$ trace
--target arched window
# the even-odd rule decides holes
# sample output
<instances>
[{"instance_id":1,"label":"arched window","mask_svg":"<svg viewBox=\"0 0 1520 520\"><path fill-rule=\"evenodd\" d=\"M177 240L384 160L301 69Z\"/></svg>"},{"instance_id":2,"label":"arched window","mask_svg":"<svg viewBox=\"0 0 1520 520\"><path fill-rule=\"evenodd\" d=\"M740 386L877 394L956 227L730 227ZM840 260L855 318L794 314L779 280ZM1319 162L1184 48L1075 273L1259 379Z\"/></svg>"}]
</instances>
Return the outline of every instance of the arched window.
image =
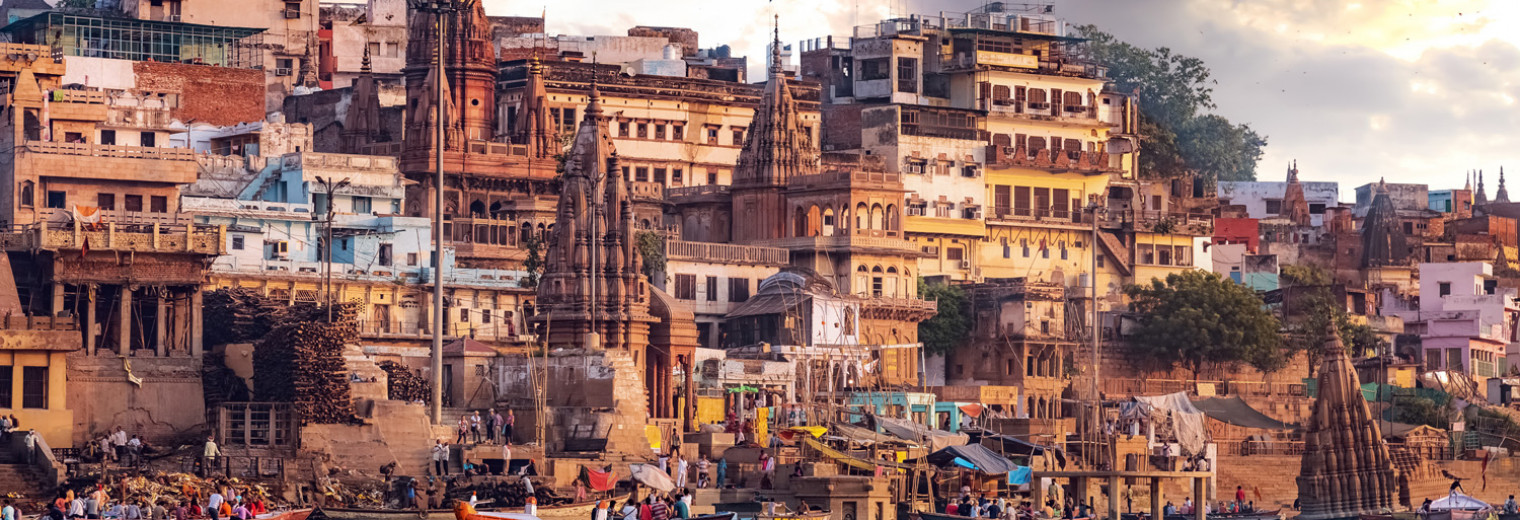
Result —
<instances>
[{"instance_id":1,"label":"arched window","mask_svg":"<svg viewBox=\"0 0 1520 520\"><path fill-rule=\"evenodd\" d=\"M519 235L520 235L519 243L525 245L531 241L531 237L532 227L531 223L525 222L521 226Z\"/></svg>"},{"instance_id":2,"label":"arched window","mask_svg":"<svg viewBox=\"0 0 1520 520\"><path fill-rule=\"evenodd\" d=\"M885 229L884 224L883 209L880 204L874 204L870 209L870 229Z\"/></svg>"},{"instance_id":3,"label":"arched window","mask_svg":"<svg viewBox=\"0 0 1520 520\"><path fill-rule=\"evenodd\" d=\"M856 215L856 229L868 229L869 219L869 208L864 202L857 204L855 211Z\"/></svg>"},{"instance_id":4,"label":"arched window","mask_svg":"<svg viewBox=\"0 0 1520 520\"><path fill-rule=\"evenodd\" d=\"M838 225L834 211L832 207L827 207L823 210L822 219L822 223L821 234L824 236L833 236L835 229Z\"/></svg>"},{"instance_id":5,"label":"arched window","mask_svg":"<svg viewBox=\"0 0 1520 520\"><path fill-rule=\"evenodd\" d=\"M473 218L484 218L486 215L486 206L481 200L475 200L470 205L470 213Z\"/></svg>"},{"instance_id":6,"label":"arched window","mask_svg":"<svg viewBox=\"0 0 1520 520\"><path fill-rule=\"evenodd\" d=\"M807 214L807 236L816 236L820 235L821 217L821 213L817 205L813 205L809 207Z\"/></svg>"},{"instance_id":7,"label":"arched window","mask_svg":"<svg viewBox=\"0 0 1520 520\"><path fill-rule=\"evenodd\" d=\"M493 219L498 218L502 210L502 206L500 202L493 202L490 206L490 215Z\"/></svg>"},{"instance_id":8,"label":"arched window","mask_svg":"<svg viewBox=\"0 0 1520 520\"><path fill-rule=\"evenodd\" d=\"M889 230L898 230L897 209L895 205L890 204L886 206L884 217L885 222L884 229Z\"/></svg>"},{"instance_id":9,"label":"arched window","mask_svg":"<svg viewBox=\"0 0 1520 520\"><path fill-rule=\"evenodd\" d=\"M34 206L34 185L33 181L28 180L21 183L19 203L22 206Z\"/></svg>"},{"instance_id":10,"label":"arched window","mask_svg":"<svg viewBox=\"0 0 1520 520\"><path fill-rule=\"evenodd\" d=\"M805 210L801 206L795 208L793 220L794 234L795 237L803 237L807 236L806 231L807 231L806 214Z\"/></svg>"}]
</instances>

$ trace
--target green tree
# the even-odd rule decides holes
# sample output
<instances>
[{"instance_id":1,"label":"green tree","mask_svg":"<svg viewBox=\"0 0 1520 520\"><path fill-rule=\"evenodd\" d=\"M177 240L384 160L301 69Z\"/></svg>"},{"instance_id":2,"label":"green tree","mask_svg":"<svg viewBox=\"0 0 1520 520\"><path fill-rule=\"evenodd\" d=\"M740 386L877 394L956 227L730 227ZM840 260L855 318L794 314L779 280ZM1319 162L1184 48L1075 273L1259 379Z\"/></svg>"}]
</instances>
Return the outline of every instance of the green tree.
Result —
<instances>
[{"instance_id":1,"label":"green tree","mask_svg":"<svg viewBox=\"0 0 1520 520\"><path fill-rule=\"evenodd\" d=\"M1257 161L1268 141L1245 124L1234 124L1222 116L1207 113L1217 108L1212 99L1212 88L1217 82L1201 59L1173 53L1169 48L1145 49L1123 42L1092 25L1077 26L1078 35L1088 39L1088 51L1095 60L1107 68L1107 74L1116 91L1137 94L1140 111L1139 128L1141 143L1139 162L1142 173L1156 177L1174 177L1195 172L1210 182L1220 180L1254 180Z\"/></svg>"},{"instance_id":2,"label":"green tree","mask_svg":"<svg viewBox=\"0 0 1520 520\"><path fill-rule=\"evenodd\" d=\"M536 288L538 284L545 265L543 254L544 245L542 239L535 233L528 233L527 238L522 244L527 253L523 263L523 268L527 273L520 281L520 286L527 288Z\"/></svg>"},{"instance_id":3,"label":"green tree","mask_svg":"<svg viewBox=\"0 0 1520 520\"><path fill-rule=\"evenodd\" d=\"M919 338L928 354L947 354L966 341L970 334L971 322L969 315L967 294L961 287L947 284L929 284L920 278L917 283L920 297L937 302L937 314L919 324Z\"/></svg>"},{"instance_id":4,"label":"green tree","mask_svg":"<svg viewBox=\"0 0 1520 520\"><path fill-rule=\"evenodd\" d=\"M1130 309L1139 314L1138 325L1131 337L1131 345L1142 356L1155 359L1172 366L1181 366L1198 378L1201 371L1212 363L1246 363L1264 372L1274 371L1283 367L1286 360L1282 354L1278 320L1265 308L1261 299L1249 288L1213 273L1197 271L1169 274L1165 281L1153 279L1150 285L1129 285L1124 291L1131 300Z\"/></svg>"},{"instance_id":5,"label":"green tree","mask_svg":"<svg viewBox=\"0 0 1520 520\"><path fill-rule=\"evenodd\" d=\"M643 261L643 272L652 282L657 278L657 274L664 273L666 269L667 259L665 255L665 241L663 236L653 231L641 231L636 233L636 244Z\"/></svg>"},{"instance_id":6,"label":"green tree","mask_svg":"<svg viewBox=\"0 0 1520 520\"><path fill-rule=\"evenodd\" d=\"M1377 355L1387 344L1368 324L1360 322L1345 309L1345 305L1336 296L1330 275L1323 270L1312 266L1283 266L1279 281L1288 294L1280 311L1286 347L1289 353L1305 352L1308 358L1311 376L1317 370L1320 358L1320 348L1329 338L1329 326L1332 322L1351 356Z\"/></svg>"}]
</instances>

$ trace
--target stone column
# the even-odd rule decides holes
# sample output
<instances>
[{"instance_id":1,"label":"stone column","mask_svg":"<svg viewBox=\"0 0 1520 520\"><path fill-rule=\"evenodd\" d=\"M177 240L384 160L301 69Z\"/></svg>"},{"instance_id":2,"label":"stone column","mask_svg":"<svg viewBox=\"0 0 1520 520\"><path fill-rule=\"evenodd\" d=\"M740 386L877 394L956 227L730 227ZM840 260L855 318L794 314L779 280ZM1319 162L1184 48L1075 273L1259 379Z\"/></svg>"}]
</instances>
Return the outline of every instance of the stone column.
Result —
<instances>
[{"instance_id":1,"label":"stone column","mask_svg":"<svg viewBox=\"0 0 1520 520\"><path fill-rule=\"evenodd\" d=\"M188 313L190 317L190 338L191 356L198 359L202 356L203 342L203 331L202 314L203 294L199 285L191 287L190 302L190 312Z\"/></svg>"},{"instance_id":2,"label":"stone column","mask_svg":"<svg viewBox=\"0 0 1520 520\"><path fill-rule=\"evenodd\" d=\"M1193 494L1195 498L1195 509L1193 514L1195 520L1207 520L1206 512L1208 508L1204 505L1207 504L1206 487L1207 479L1204 477L1196 477L1192 479L1193 487Z\"/></svg>"},{"instance_id":3,"label":"stone column","mask_svg":"<svg viewBox=\"0 0 1520 520\"><path fill-rule=\"evenodd\" d=\"M168 307L165 295L167 288L163 287L157 287L156 310L155 347L157 357L165 357L168 355L167 336L167 326L168 322L167 317Z\"/></svg>"},{"instance_id":4,"label":"stone column","mask_svg":"<svg viewBox=\"0 0 1520 520\"><path fill-rule=\"evenodd\" d=\"M1108 486L1108 519L1121 519L1120 500L1120 487L1121 479L1116 475L1110 475L1107 480Z\"/></svg>"},{"instance_id":5,"label":"stone column","mask_svg":"<svg viewBox=\"0 0 1520 520\"><path fill-rule=\"evenodd\" d=\"M118 333L117 352L119 356L127 356L131 352L132 316L132 309L131 305L132 295L132 288L128 285L122 285L119 292L118 327Z\"/></svg>"},{"instance_id":6,"label":"stone column","mask_svg":"<svg viewBox=\"0 0 1520 520\"><path fill-rule=\"evenodd\" d=\"M96 303L95 299L97 292L97 286L94 284L87 284L83 288L81 297L84 299L85 303L84 307L85 311L79 318L84 329L84 347L87 355L94 355L96 351L96 345L95 326L97 315Z\"/></svg>"},{"instance_id":7,"label":"stone column","mask_svg":"<svg viewBox=\"0 0 1520 520\"><path fill-rule=\"evenodd\" d=\"M1162 480L1156 477L1151 477L1149 480L1151 504L1150 511L1152 519L1164 519L1164 505L1161 486Z\"/></svg>"},{"instance_id":8,"label":"stone column","mask_svg":"<svg viewBox=\"0 0 1520 520\"><path fill-rule=\"evenodd\" d=\"M51 317L56 317L64 310L65 292L65 285L60 282L54 282L52 286Z\"/></svg>"}]
</instances>

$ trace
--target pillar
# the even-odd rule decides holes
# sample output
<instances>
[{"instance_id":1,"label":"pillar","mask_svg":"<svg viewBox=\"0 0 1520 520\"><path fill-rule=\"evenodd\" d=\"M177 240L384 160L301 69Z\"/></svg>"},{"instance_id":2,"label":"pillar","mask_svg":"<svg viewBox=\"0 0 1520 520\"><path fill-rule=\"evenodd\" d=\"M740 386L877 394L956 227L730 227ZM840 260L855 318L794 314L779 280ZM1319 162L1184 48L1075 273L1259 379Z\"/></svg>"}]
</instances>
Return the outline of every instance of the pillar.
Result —
<instances>
[{"instance_id":1,"label":"pillar","mask_svg":"<svg viewBox=\"0 0 1520 520\"><path fill-rule=\"evenodd\" d=\"M1108 484L1108 518L1112 520L1117 520L1121 518L1120 501L1120 483L1121 479L1116 475L1110 475L1107 480Z\"/></svg>"},{"instance_id":2,"label":"pillar","mask_svg":"<svg viewBox=\"0 0 1520 520\"><path fill-rule=\"evenodd\" d=\"M80 317L84 331L84 345L87 355L94 355L96 352L96 328L95 324L97 315L95 300L97 292L97 286L94 284L88 284L83 287L84 310L85 308L84 316Z\"/></svg>"},{"instance_id":3,"label":"pillar","mask_svg":"<svg viewBox=\"0 0 1520 520\"><path fill-rule=\"evenodd\" d=\"M1151 505L1150 512L1152 519L1157 520L1161 520L1165 518L1161 484L1161 478L1151 477L1149 481Z\"/></svg>"},{"instance_id":4,"label":"pillar","mask_svg":"<svg viewBox=\"0 0 1520 520\"><path fill-rule=\"evenodd\" d=\"M118 333L117 352L119 356L127 356L131 352L132 316L132 309L131 305L132 295L132 288L128 285L122 285L119 292L118 305Z\"/></svg>"},{"instance_id":5,"label":"pillar","mask_svg":"<svg viewBox=\"0 0 1520 520\"><path fill-rule=\"evenodd\" d=\"M52 294L50 316L56 318L60 313L64 311L65 289L65 284L55 281L52 285Z\"/></svg>"},{"instance_id":6,"label":"pillar","mask_svg":"<svg viewBox=\"0 0 1520 520\"><path fill-rule=\"evenodd\" d=\"M156 308L155 348L157 357L164 357L168 355L167 338L167 301L165 296L166 288L162 287L157 287Z\"/></svg>"},{"instance_id":7,"label":"pillar","mask_svg":"<svg viewBox=\"0 0 1520 520\"><path fill-rule=\"evenodd\" d=\"M203 294L199 286L191 286L190 303L190 336L191 356L198 359L202 356L203 342L203 331L202 314Z\"/></svg>"},{"instance_id":8,"label":"pillar","mask_svg":"<svg viewBox=\"0 0 1520 520\"><path fill-rule=\"evenodd\" d=\"M1194 520L1207 520L1206 515L1207 508L1205 505L1207 501L1206 491L1207 481L1206 477L1196 477L1192 479L1193 483L1193 493L1195 500Z\"/></svg>"}]
</instances>

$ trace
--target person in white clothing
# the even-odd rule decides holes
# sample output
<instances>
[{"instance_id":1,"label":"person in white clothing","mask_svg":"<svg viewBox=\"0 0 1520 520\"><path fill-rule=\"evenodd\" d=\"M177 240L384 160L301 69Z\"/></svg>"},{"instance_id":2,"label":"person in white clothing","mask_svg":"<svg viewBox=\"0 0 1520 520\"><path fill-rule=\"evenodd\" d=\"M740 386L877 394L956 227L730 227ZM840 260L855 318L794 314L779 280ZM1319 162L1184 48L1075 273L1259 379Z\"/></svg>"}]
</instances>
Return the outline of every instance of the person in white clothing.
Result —
<instances>
[{"instance_id":1,"label":"person in white clothing","mask_svg":"<svg viewBox=\"0 0 1520 520\"><path fill-rule=\"evenodd\" d=\"M687 485L688 470L689 464L683 456L677 455L676 466L676 487L681 488Z\"/></svg>"}]
</instances>

